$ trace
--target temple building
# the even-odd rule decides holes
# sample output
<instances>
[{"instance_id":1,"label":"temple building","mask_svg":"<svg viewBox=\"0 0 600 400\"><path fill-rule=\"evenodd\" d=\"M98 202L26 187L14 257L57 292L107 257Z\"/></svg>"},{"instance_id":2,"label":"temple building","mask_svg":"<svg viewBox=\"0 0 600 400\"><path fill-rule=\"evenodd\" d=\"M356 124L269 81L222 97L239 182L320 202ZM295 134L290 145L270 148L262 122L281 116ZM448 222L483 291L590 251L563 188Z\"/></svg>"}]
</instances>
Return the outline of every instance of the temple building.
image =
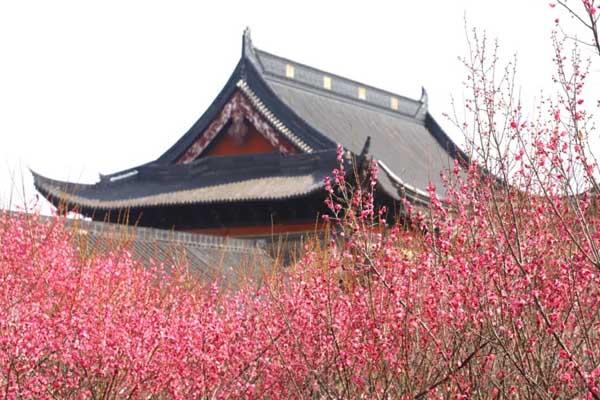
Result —
<instances>
[{"instance_id":1,"label":"temple building","mask_svg":"<svg viewBox=\"0 0 600 400\"><path fill-rule=\"evenodd\" d=\"M393 212L399 212L402 196L417 204L427 204L426 189L430 181L442 189L440 173L464 156L428 112L427 97L424 90L420 99L414 100L271 54L254 47L248 29L243 34L242 55L231 76L212 104L183 136L156 160L108 175L102 175L96 184L83 184L53 180L33 172L35 188L59 209L77 212L98 221L131 223L138 226L209 234L248 237L314 231L321 213L326 212L323 201L326 195L324 180L337 165L336 146L343 145L348 172L356 169L358 162L368 154L380 166L375 198Z\"/></svg>"}]
</instances>

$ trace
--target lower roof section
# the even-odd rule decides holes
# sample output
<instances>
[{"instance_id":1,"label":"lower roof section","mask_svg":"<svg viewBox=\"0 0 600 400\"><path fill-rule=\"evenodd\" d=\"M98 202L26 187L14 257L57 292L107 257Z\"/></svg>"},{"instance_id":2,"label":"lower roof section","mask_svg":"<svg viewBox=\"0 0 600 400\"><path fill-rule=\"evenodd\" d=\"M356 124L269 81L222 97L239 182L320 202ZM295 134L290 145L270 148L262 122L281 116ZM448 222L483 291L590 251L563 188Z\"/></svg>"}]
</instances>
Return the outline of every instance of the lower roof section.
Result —
<instances>
[{"instance_id":1,"label":"lower roof section","mask_svg":"<svg viewBox=\"0 0 600 400\"><path fill-rule=\"evenodd\" d=\"M258 154L230 157L211 157L201 158L188 164L166 166L149 164L124 172L120 175L104 177L97 184L79 184L55 180L42 176L32 171L35 187L57 206L76 208L108 210L176 205L201 204L290 199L303 197L324 189L324 178L330 175L337 164L335 151L322 151L309 154L283 155L279 154Z\"/></svg>"},{"instance_id":2,"label":"lower roof section","mask_svg":"<svg viewBox=\"0 0 600 400\"><path fill-rule=\"evenodd\" d=\"M120 249L129 251L134 259L148 266L161 264L165 266L184 265L192 272L202 277L210 279L233 279L260 267L272 264L273 260L268 250L268 244L263 240L241 239L141 227L58 217L50 217L14 212L9 212L11 218L36 218L42 223L64 223L65 228L72 233L73 245L83 258L98 256ZM5 212L0 210L0 215Z\"/></svg>"}]
</instances>

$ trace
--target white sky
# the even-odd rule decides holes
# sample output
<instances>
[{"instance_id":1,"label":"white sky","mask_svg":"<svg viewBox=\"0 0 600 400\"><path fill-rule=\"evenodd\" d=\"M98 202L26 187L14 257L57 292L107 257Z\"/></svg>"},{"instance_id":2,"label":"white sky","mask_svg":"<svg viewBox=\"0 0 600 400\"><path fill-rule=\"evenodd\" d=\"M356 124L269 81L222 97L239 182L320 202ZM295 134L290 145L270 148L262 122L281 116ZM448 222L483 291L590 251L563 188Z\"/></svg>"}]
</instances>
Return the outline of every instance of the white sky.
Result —
<instances>
[{"instance_id":1,"label":"white sky","mask_svg":"<svg viewBox=\"0 0 600 400\"><path fill-rule=\"evenodd\" d=\"M549 38L555 16L566 17L557 9L550 9L545 0L368 1L272 1L81 1L0 1L0 205L6 206L15 182L13 203L22 203L22 185L28 198L35 193L27 167L52 178L94 183L99 173L110 173L155 159L186 132L212 101L228 78L240 56L242 30L250 25L255 47L319 68L417 99L422 85L428 90L432 115L453 135L450 124L441 114L450 111L450 96L463 97L461 84L465 73L456 58L465 54L464 14L472 25L488 30L488 36L500 38L504 56L518 52L521 82L526 99L537 95L540 89L551 87L552 55Z\"/></svg>"}]
</instances>

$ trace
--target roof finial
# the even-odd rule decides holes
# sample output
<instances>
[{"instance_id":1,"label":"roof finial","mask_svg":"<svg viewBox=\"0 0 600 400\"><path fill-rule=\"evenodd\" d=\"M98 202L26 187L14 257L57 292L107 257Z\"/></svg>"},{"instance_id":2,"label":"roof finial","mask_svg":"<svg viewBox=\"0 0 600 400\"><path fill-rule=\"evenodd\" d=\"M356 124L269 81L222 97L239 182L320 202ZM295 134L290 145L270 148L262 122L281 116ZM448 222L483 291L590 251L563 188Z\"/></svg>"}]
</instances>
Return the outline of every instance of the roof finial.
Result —
<instances>
[{"instance_id":1,"label":"roof finial","mask_svg":"<svg viewBox=\"0 0 600 400\"><path fill-rule=\"evenodd\" d=\"M242 56L245 56L250 49L252 49L252 45L251 32L249 26L244 29L243 35L242 52Z\"/></svg>"},{"instance_id":2,"label":"roof finial","mask_svg":"<svg viewBox=\"0 0 600 400\"><path fill-rule=\"evenodd\" d=\"M428 104L428 95L426 90L423 86L422 88L422 92L421 96L420 101L426 108Z\"/></svg>"},{"instance_id":3,"label":"roof finial","mask_svg":"<svg viewBox=\"0 0 600 400\"><path fill-rule=\"evenodd\" d=\"M370 153L371 136L367 136L366 140L360 153L356 159L357 163L357 170L361 181L361 185L366 184L370 180L371 168L372 157Z\"/></svg>"},{"instance_id":4,"label":"roof finial","mask_svg":"<svg viewBox=\"0 0 600 400\"><path fill-rule=\"evenodd\" d=\"M420 105L417 110L415 114L415 117L420 118L424 117L427 114L428 110L428 95L426 90L423 86L422 88L422 92L420 100Z\"/></svg>"},{"instance_id":5,"label":"roof finial","mask_svg":"<svg viewBox=\"0 0 600 400\"><path fill-rule=\"evenodd\" d=\"M370 150L371 136L367 136L366 140L359 156L361 158L365 158L369 157L370 153Z\"/></svg>"}]
</instances>

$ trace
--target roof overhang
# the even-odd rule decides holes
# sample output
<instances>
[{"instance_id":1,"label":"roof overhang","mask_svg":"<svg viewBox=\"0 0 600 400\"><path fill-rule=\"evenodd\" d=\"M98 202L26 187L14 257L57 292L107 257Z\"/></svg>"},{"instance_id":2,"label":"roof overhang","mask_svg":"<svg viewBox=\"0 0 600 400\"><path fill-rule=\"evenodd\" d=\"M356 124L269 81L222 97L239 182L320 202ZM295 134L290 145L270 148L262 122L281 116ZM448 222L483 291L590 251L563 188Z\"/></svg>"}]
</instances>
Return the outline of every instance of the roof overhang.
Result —
<instances>
[{"instance_id":1,"label":"roof overhang","mask_svg":"<svg viewBox=\"0 0 600 400\"><path fill-rule=\"evenodd\" d=\"M333 150L308 154L285 155L277 154L262 154L231 157L210 157L202 158L190 163L171 166L150 165L142 166L119 175L106 176L100 182L91 185L78 184L50 179L32 171L36 188L48 198L56 207L103 210L110 210L191 204L203 204L274 200L304 197L323 189L325 179L338 164Z\"/></svg>"}]
</instances>

